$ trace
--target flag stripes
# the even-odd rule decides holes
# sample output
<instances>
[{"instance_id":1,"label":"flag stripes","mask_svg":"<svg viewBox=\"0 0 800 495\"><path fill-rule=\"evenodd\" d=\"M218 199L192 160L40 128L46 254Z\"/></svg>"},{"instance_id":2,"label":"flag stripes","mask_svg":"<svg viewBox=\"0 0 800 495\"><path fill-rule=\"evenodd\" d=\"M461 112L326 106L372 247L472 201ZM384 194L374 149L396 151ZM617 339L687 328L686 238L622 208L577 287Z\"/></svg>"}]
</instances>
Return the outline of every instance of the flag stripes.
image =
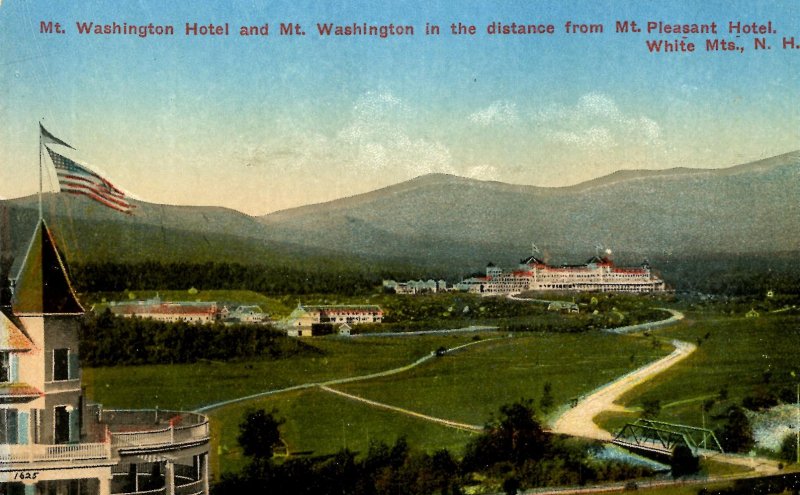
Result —
<instances>
[{"instance_id":1,"label":"flag stripes","mask_svg":"<svg viewBox=\"0 0 800 495\"><path fill-rule=\"evenodd\" d=\"M45 146L56 170L60 189L64 192L86 196L110 208L129 214L135 206L129 202L125 193L117 188L110 182L98 174L79 164L53 151L49 147Z\"/></svg>"}]
</instances>

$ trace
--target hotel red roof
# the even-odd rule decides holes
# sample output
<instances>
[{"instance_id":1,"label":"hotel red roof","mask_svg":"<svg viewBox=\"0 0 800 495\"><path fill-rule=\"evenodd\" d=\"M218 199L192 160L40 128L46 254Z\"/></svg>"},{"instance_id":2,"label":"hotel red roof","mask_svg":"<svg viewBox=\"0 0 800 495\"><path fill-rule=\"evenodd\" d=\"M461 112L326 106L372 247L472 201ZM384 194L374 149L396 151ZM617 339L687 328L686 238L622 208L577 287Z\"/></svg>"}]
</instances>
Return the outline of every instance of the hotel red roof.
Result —
<instances>
[{"instance_id":1,"label":"hotel red roof","mask_svg":"<svg viewBox=\"0 0 800 495\"><path fill-rule=\"evenodd\" d=\"M186 304L176 303L163 303L159 304L121 304L111 307L112 312L116 314L146 315L153 314L162 314L179 315L183 314L190 315L196 315L215 314L217 310L216 303L190 303Z\"/></svg>"}]
</instances>

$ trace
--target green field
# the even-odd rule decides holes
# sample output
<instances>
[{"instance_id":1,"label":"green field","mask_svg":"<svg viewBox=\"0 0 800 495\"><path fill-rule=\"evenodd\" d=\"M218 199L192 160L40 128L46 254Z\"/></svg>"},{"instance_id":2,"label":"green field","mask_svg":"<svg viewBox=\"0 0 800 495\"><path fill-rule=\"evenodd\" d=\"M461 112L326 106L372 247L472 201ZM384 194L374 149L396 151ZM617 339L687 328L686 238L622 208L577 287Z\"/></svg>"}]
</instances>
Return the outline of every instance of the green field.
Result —
<instances>
[{"instance_id":1,"label":"green field","mask_svg":"<svg viewBox=\"0 0 800 495\"><path fill-rule=\"evenodd\" d=\"M713 428L721 421L718 416L731 404L740 403L745 397L794 388L800 376L800 317L788 314L775 314L755 318L707 316L689 313L685 322L677 326L657 331L659 335L668 338L675 338L695 343L701 342L699 348L688 358L647 383L634 389L624 396L621 403L637 409L648 399L659 399L662 407L659 420L699 426L704 423ZM613 431L635 415L604 414L600 423ZM710 399L715 401L712 411L704 415L701 409L703 402ZM719 392L727 389L727 400L721 400ZM798 378L790 376L793 370Z\"/></svg>"},{"instance_id":2,"label":"green field","mask_svg":"<svg viewBox=\"0 0 800 495\"><path fill-rule=\"evenodd\" d=\"M552 382L555 401L559 405L667 352L665 347L654 347L652 339L592 332L579 334L520 334L511 338L495 333L482 334L481 341L463 350L437 358L401 375L350 384L338 388L397 406L439 417L481 425L502 405L528 396L540 399L544 382ZM406 365L442 346L450 348L473 340L474 334L459 335L391 338L374 337L355 339L317 338L309 341L325 352L325 356L223 363L208 362L180 365L159 365L84 369L84 379L89 397L109 408L159 408L192 409L208 403L304 383L356 376ZM390 443L405 434L411 444L427 450L447 448L459 453L471 434L386 410L378 409L313 388L232 405L211 412L215 437L214 457L223 471L237 470L243 463L236 442L238 424L246 410L254 406L279 409L279 414L287 419L282 432L292 451L312 451L317 454L332 453L344 446L362 452L372 439Z\"/></svg>"},{"instance_id":3,"label":"green field","mask_svg":"<svg viewBox=\"0 0 800 495\"><path fill-rule=\"evenodd\" d=\"M668 316L662 312L653 312L650 308L665 301L653 298L639 298L625 295L607 294L575 298L582 306L581 314L564 314L547 310L547 302L515 302L503 297L482 297L476 294L455 292L402 295L385 293L377 287L373 293L354 296L334 294L315 294L274 296L246 290L141 290L122 292L102 292L82 294L82 300L96 311L102 311L108 302L152 299L157 295L164 301L215 301L230 307L240 304L257 304L275 320L287 317L299 304L377 304L384 310L384 323L378 326L364 325L372 331L432 328L450 328L479 324L505 325L535 322L563 323L568 328L585 328L588 320L604 326L626 325ZM563 294L546 294L547 298L560 299L568 298Z\"/></svg>"},{"instance_id":4,"label":"green field","mask_svg":"<svg viewBox=\"0 0 800 495\"><path fill-rule=\"evenodd\" d=\"M541 398L543 383L551 381L556 404L568 402L571 397L587 392L629 370L666 353L666 348L653 348L651 340L638 337L593 333L579 334L537 334L483 341L466 349L437 358L403 374L333 387L381 402L441 418L482 425L503 405L525 397ZM332 453L345 446L361 452L368 447L370 439L390 443L405 434L411 444L430 451L445 447L459 454L470 437L469 433L366 405L318 390L312 389L226 407L212 413L215 424L219 425L219 461L222 471L237 470L243 463L236 444L237 426L247 409L256 405L269 409L276 408L287 420L282 433L293 451L313 451L317 454ZM395 339L410 342L418 338Z\"/></svg>"},{"instance_id":5,"label":"green field","mask_svg":"<svg viewBox=\"0 0 800 495\"><path fill-rule=\"evenodd\" d=\"M238 425L247 411L252 408L278 409L278 416L288 420L281 428L283 438L292 453L322 454L333 453L345 447L360 454L366 452L371 441L382 441L390 445L404 435L411 446L428 451L446 448L458 453L474 434L388 411L369 407L318 389L308 389L226 407L211 413L212 422L218 443L212 459L215 473L238 471L246 463L237 444Z\"/></svg>"},{"instance_id":6,"label":"green field","mask_svg":"<svg viewBox=\"0 0 800 495\"><path fill-rule=\"evenodd\" d=\"M637 336L624 336L595 332L577 334L522 334L498 340L441 357L429 365L418 368L401 377L389 377L334 387L351 394L430 415L476 425L482 424L503 405L524 398L541 399L544 383L551 383L556 406L568 403L570 399L586 393L633 369L668 353L668 349L661 346L654 348L651 341Z\"/></svg>"},{"instance_id":7,"label":"green field","mask_svg":"<svg viewBox=\"0 0 800 495\"><path fill-rule=\"evenodd\" d=\"M682 324L652 332L659 338L594 332L572 333L517 333L485 332L476 344L429 361L401 374L333 386L333 388L364 398L440 418L481 426L502 406L522 398L534 398L538 406L545 383L551 383L555 408L671 351L666 342L674 338L699 343L698 351L666 372L625 395L622 402L636 410L648 399L659 399L662 405L660 420L695 425L702 424L700 405L713 397L717 402L705 419L712 428L725 407L762 391L793 387L790 371L798 370L797 351L800 347L800 318L789 313L750 318L691 313ZM284 359L84 369L84 380L90 398L110 408L159 408L192 409L214 402L300 384L368 374L406 365L442 346L449 348L474 341L474 334L410 337L315 338L307 341L325 353L320 356L297 356ZM358 402L313 388L233 404L211 411L215 473L236 471L245 465L236 441L239 423L247 410L256 407L276 410L286 421L281 432L291 451L327 455L345 447L363 453L372 441L392 442L405 435L412 446L430 451L446 447L459 456L473 434ZM617 413L602 415L601 424L612 430L639 414L626 415ZM720 389L725 389L729 398L719 401ZM209 292L200 296L215 299L221 294Z\"/></svg>"},{"instance_id":8,"label":"green field","mask_svg":"<svg viewBox=\"0 0 800 495\"><path fill-rule=\"evenodd\" d=\"M324 352L324 356L303 356L274 360L252 360L233 362L199 362L191 364L154 365L87 368L83 370L83 381L89 397L109 408L153 408L191 410L210 403L304 383L361 375L405 365L431 352L440 346L451 347L470 341L474 334L445 336L430 336L410 338L372 338L358 339L318 338L307 341Z\"/></svg>"}]
</instances>

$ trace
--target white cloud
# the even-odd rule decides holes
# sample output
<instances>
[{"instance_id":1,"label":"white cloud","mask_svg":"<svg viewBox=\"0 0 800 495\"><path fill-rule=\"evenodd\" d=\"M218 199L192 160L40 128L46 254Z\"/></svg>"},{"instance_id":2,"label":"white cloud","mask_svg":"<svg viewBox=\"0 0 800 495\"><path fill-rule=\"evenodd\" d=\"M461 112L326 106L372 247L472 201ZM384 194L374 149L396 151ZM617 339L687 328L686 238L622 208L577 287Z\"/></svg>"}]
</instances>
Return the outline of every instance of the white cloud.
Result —
<instances>
[{"instance_id":1,"label":"white cloud","mask_svg":"<svg viewBox=\"0 0 800 495\"><path fill-rule=\"evenodd\" d=\"M580 97L573 106L554 106L538 111L532 118L543 127L544 136L551 141L588 148L608 148L629 145L644 145L659 149L663 147L661 127L656 121L643 115L630 115L620 109L612 97L602 93L589 93Z\"/></svg>"},{"instance_id":2,"label":"white cloud","mask_svg":"<svg viewBox=\"0 0 800 495\"><path fill-rule=\"evenodd\" d=\"M473 123L484 127L497 124L511 124L516 123L519 119L515 103L510 102L509 101L496 101L486 108L477 111L469 115L469 120Z\"/></svg>"},{"instance_id":3,"label":"white cloud","mask_svg":"<svg viewBox=\"0 0 800 495\"><path fill-rule=\"evenodd\" d=\"M452 157L449 148L440 142L423 137L414 136L407 123L415 113L399 98L390 92L380 92L370 91L360 96L353 104L350 116L339 130L327 135L298 127L291 118L282 120L277 127L283 130L280 136L265 136L263 142L245 154L241 160L248 166L264 166L276 172L285 173L324 169L329 170L334 169L349 176L372 175L376 173L389 176L392 180L401 180L433 172L457 173L452 164Z\"/></svg>"},{"instance_id":4,"label":"white cloud","mask_svg":"<svg viewBox=\"0 0 800 495\"><path fill-rule=\"evenodd\" d=\"M553 140L568 144L577 145L583 147L596 147L603 148L613 146L617 143L608 128L598 128L594 128L571 131L552 131L548 136Z\"/></svg>"},{"instance_id":5,"label":"white cloud","mask_svg":"<svg viewBox=\"0 0 800 495\"><path fill-rule=\"evenodd\" d=\"M497 180L499 172L496 167L488 164L483 164L470 167L465 171L464 176L471 178L482 180Z\"/></svg>"},{"instance_id":6,"label":"white cloud","mask_svg":"<svg viewBox=\"0 0 800 495\"><path fill-rule=\"evenodd\" d=\"M411 112L400 99L388 92L368 92L360 97L354 105L351 122L338 133L337 139L341 144L349 146L353 159L352 166L369 170L392 171L401 175L420 175L433 172L454 172L451 154L448 148L439 142L419 137L412 137L404 121Z\"/></svg>"},{"instance_id":7,"label":"white cloud","mask_svg":"<svg viewBox=\"0 0 800 495\"><path fill-rule=\"evenodd\" d=\"M575 110L579 115L594 116L609 118L617 118L619 115L619 110L616 104L611 98L606 95L598 93L591 93L582 96L576 106Z\"/></svg>"}]
</instances>

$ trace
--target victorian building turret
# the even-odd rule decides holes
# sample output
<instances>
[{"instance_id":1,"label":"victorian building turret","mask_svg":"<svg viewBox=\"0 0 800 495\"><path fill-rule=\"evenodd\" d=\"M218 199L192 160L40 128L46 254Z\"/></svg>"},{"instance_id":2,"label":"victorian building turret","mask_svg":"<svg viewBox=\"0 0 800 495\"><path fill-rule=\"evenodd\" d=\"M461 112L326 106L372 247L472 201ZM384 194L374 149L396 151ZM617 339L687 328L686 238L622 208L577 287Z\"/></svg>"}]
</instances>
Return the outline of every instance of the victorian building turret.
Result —
<instances>
[{"instance_id":1,"label":"victorian building turret","mask_svg":"<svg viewBox=\"0 0 800 495\"><path fill-rule=\"evenodd\" d=\"M11 302L0 309L0 493L34 495L133 494L147 490L147 494L208 494L208 419L200 414L168 411L112 411L86 401L81 382L79 330L84 311L72 286L64 260L46 223L40 220L12 286Z\"/></svg>"}]
</instances>

